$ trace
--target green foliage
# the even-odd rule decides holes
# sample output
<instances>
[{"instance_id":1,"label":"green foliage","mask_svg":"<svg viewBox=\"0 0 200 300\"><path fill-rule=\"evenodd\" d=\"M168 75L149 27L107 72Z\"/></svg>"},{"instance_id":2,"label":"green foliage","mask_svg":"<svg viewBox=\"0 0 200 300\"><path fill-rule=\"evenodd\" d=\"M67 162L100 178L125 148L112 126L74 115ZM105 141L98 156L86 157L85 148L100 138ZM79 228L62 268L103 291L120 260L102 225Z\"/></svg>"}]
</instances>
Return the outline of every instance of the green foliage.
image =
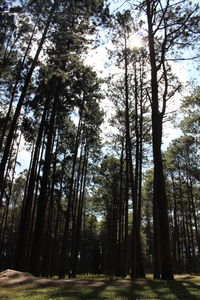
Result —
<instances>
[{"instance_id":1,"label":"green foliage","mask_svg":"<svg viewBox=\"0 0 200 300\"><path fill-rule=\"evenodd\" d=\"M190 134L195 136L198 140L199 143L200 141L200 130L199 132L200 124L200 89L198 86L194 91L192 95L187 97L183 99L182 104L182 110L184 115L184 119L180 122L180 128L183 132L185 134Z\"/></svg>"},{"instance_id":2,"label":"green foliage","mask_svg":"<svg viewBox=\"0 0 200 300\"><path fill-rule=\"evenodd\" d=\"M115 205L117 206L117 198L119 197L120 167L119 163L120 163L118 159L112 156L106 156L103 160L100 167L96 170L96 175L94 178L94 187L93 191L92 196L90 199L92 202L96 212L100 214L106 215L109 211L109 207Z\"/></svg>"}]
</instances>

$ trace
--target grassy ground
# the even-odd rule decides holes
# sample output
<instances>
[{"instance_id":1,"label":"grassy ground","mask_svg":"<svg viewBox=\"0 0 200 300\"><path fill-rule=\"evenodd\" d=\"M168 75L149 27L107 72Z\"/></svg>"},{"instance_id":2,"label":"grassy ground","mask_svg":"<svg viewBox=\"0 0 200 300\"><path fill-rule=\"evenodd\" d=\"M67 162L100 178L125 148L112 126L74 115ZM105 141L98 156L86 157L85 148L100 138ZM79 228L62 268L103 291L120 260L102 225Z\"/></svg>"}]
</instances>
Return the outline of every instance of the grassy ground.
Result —
<instances>
[{"instance_id":1,"label":"grassy ground","mask_svg":"<svg viewBox=\"0 0 200 300\"><path fill-rule=\"evenodd\" d=\"M61 285L48 283L41 285L34 283L30 283L6 287L0 286L0 299L3 300L9 299L16 300L42 300L49 299L62 300L60 299L73 300L78 299L82 300L95 299L120 300L124 299L137 300L137 299L154 300L170 299L177 300L200 300L200 276L195 276L189 277L185 276L179 278L174 281L169 281L153 280L149 279L145 280L137 280L133 281L129 280L99 279L76 279L69 282L65 281L65 283Z\"/></svg>"}]
</instances>

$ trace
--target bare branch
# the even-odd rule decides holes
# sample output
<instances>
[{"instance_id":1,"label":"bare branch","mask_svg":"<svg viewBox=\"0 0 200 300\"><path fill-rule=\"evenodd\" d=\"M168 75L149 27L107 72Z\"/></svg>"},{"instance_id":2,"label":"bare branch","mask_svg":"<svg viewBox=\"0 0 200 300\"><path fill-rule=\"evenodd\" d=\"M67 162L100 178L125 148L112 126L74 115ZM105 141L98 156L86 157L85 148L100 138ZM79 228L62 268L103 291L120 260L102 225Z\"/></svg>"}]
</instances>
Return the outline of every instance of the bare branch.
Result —
<instances>
[{"instance_id":1,"label":"bare branch","mask_svg":"<svg viewBox=\"0 0 200 300\"><path fill-rule=\"evenodd\" d=\"M194 60L200 58L200 54L198 55L193 57L181 58L177 58L171 59L173 58L169 59L165 59L165 61L181 61Z\"/></svg>"},{"instance_id":2,"label":"bare branch","mask_svg":"<svg viewBox=\"0 0 200 300\"><path fill-rule=\"evenodd\" d=\"M168 112L165 113L165 117L168 117L166 116L174 113L175 113L180 109L178 108L172 111Z\"/></svg>"},{"instance_id":3,"label":"bare branch","mask_svg":"<svg viewBox=\"0 0 200 300\"><path fill-rule=\"evenodd\" d=\"M183 23L182 21L182 24L174 30L169 33L168 32L168 37L172 35L176 34L175 38L179 37L182 33L183 31L183 29L186 25L186 23L195 12L197 11L198 7L194 7L196 8L190 12L185 19Z\"/></svg>"},{"instance_id":4,"label":"bare branch","mask_svg":"<svg viewBox=\"0 0 200 300\"><path fill-rule=\"evenodd\" d=\"M164 88L163 99L163 105L161 115L163 116L165 114L166 108L166 100L168 92L168 81L167 72L164 60L162 63L163 67L163 74L165 86Z\"/></svg>"},{"instance_id":5,"label":"bare branch","mask_svg":"<svg viewBox=\"0 0 200 300\"><path fill-rule=\"evenodd\" d=\"M160 21L157 27L154 31L154 33L155 35L158 30L159 30L163 20L164 20L164 18L169 7L169 0L167 0L167 2L164 10L161 2L160 0L159 2L161 7L162 13L162 18L161 16Z\"/></svg>"},{"instance_id":6,"label":"bare branch","mask_svg":"<svg viewBox=\"0 0 200 300\"><path fill-rule=\"evenodd\" d=\"M146 89L147 95L149 100L152 106L152 100L149 93L148 89Z\"/></svg>"}]
</instances>

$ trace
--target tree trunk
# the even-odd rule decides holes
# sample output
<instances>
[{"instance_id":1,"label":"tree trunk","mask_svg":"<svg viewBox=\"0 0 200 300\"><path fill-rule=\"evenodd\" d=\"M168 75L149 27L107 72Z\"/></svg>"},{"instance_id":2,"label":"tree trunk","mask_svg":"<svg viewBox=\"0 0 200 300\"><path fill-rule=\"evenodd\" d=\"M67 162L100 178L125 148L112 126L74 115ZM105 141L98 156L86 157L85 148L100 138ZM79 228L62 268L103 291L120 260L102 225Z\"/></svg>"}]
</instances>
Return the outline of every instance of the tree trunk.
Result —
<instances>
[{"instance_id":1,"label":"tree trunk","mask_svg":"<svg viewBox=\"0 0 200 300\"><path fill-rule=\"evenodd\" d=\"M131 278L144 278L145 276L142 263L141 250L140 239L140 235L138 225L138 213L137 192L136 185L133 173L132 150L131 140L130 133L130 120L129 113L130 115L129 106L129 93L128 70L128 63L127 44L126 46L127 41L127 37L125 35L125 55L124 59L125 67L125 72L124 76L125 84L125 113L126 135L126 163L129 174L127 174L128 181L127 185L131 187L131 191L133 210L133 215L132 238L132 259Z\"/></svg>"},{"instance_id":2,"label":"tree trunk","mask_svg":"<svg viewBox=\"0 0 200 300\"><path fill-rule=\"evenodd\" d=\"M67 242L69 230L70 220L71 222L72 205L72 201L74 182L75 170L77 159L78 150L80 141L80 137L82 128L82 113L80 110L80 116L79 123L78 125L76 138L75 145L73 160L72 168L71 179L69 190L69 195L68 199L67 210L65 214L65 221L64 230L60 255L59 260L59 278L64 278L66 273L67 253L67 246L68 246Z\"/></svg>"},{"instance_id":3,"label":"tree trunk","mask_svg":"<svg viewBox=\"0 0 200 300\"><path fill-rule=\"evenodd\" d=\"M81 180L81 184L79 197L79 201L77 218L75 236L74 250L72 264L72 277L75 277L77 272L77 265L78 253L80 241L80 236L82 223L83 207L85 195L85 190L87 175L87 171L88 155L86 147L85 148L84 161L83 163Z\"/></svg>"},{"instance_id":4,"label":"tree trunk","mask_svg":"<svg viewBox=\"0 0 200 300\"><path fill-rule=\"evenodd\" d=\"M162 280L163 279L169 280L173 279L173 272L171 254L169 232L169 226L167 206L167 197L165 188L165 184L163 170L163 166L161 150L162 136L162 124L163 114L159 112L159 101L158 84L156 59L154 35L153 28L153 14L151 4L149 0L146 1L147 7L148 33L149 45L150 56L151 72L151 89L152 97L151 101L152 111L152 128L153 150L154 176L154 205L156 205L158 210L160 237L159 235L160 251L161 275ZM165 101L166 99L162 100Z\"/></svg>"}]
</instances>

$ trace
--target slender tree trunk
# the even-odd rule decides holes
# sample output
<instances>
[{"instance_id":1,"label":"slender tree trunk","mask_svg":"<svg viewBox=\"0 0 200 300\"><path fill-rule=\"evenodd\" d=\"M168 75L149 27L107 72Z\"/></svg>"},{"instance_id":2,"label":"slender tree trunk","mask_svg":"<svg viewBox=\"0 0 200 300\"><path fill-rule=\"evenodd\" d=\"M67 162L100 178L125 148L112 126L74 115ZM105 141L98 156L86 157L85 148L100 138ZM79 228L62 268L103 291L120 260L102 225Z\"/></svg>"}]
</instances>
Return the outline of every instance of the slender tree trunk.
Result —
<instances>
[{"instance_id":1,"label":"slender tree trunk","mask_svg":"<svg viewBox=\"0 0 200 300\"><path fill-rule=\"evenodd\" d=\"M174 256L175 268L176 272L180 272L181 267L181 263L180 254L181 253L180 246L180 237L178 224L177 209L177 202L176 191L176 187L173 174L171 171L171 177L173 189L173 195L174 213L174 242L173 240L174 246Z\"/></svg>"},{"instance_id":2,"label":"slender tree trunk","mask_svg":"<svg viewBox=\"0 0 200 300\"><path fill-rule=\"evenodd\" d=\"M54 236L52 248L52 255L50 261L51 266L50 268L51 272L51 276L57 274L55 275L59 274L59 254L58 256L59 248L58 246L59 242L59 236L58 238L59 232L59 222L61 218L61 201L63 190L63 186L64 176L66 164L65 159L66 161L66 153L63 160L63 162L61 172L61 177L60 184L59 193L56 205L57 207L57 209L55 219Z\"/></svg>"},{"instance_id":3,"label":"slender tree trunk","mask_svg":"<svg viewBox=\"0 0 200 300\"><path fill-rule=\"evenodd\" d=\"M197 222L196 209L194 201L193 189L193 185L191 176L189 174L189 191L191 202L193 219L194 221L195 230L196 240L198 251L198 255L200 258L200 238L199 233L198 226Z\"/></svg>"},{"instance_id":4,"label":"slender tree trunk","mask_svg":"<svg viewBox=\"0 0 200 300\"><path fill-rule=\"evenodd\" d=\"M140 134L139 130L141 130L140 126L139 128L138 115L139 93L139 89L137 75L137 70L136 65L135 63L134 70L134 80L135 112L135 123L134 125L136 141L135 150L135 176L134 183L135 181L134 191L135 195L134 196L134 201L136 202L134 206L135 213L133 213L133 233L135 236L135 238L133 242L135 242L134 250L135 252L135 257L134 268L134 272L133 276L137 278L145 278L145 275L142 260L141 239L140 235L140 231L141 209L141 172L140 174L141 168L141 157L140 152L141 148L140 141Z\"/></svg>"},{"instance_id":5,"label":"slender tree trunk","mask_svg":"<svg viewBox=\"0 0 200 300\"><path fill-rule=\"evenodd\" d=\"M76 242L76 238L77 224L78 220L77 219L79 202L80 200L79 195L80 189L80 185L82 185L82 178L83 174L81 174L82 165L83 151L83 145L81 145L80 155L78 163L79 164L76 179L76 184L74 184L74 197L72 203L72 230L71 245L71 249L70 264L68 277L74 277L76 276L76 272L74 268L75 252Z\"/></svg>"},{"instance_id":6,"label":"slender tree trunk","mask_svg":"<svg viewBox=\"0 0 200 300\"><path fill-rule=\"evenodd\" d=\"M58 152L59 142L60 142L59 129L56 135L55 133L55 135L54 140L52 144L52 148L55 143L55 139L56 141L56 147L54 155L53 164L53 168L51 181L51 185L49 193L49 199L50 197L49 204L47 210L47 225L46 232L44 238L44 242L43 261L42 272L42 276L46 276L49 277L51 272L51 262L50 260L52 255L53 237L52 238L53 232L53 228L54 202L55 196L54 189L55 191L56 171L56 165ZM52 153L53 153L53 149L52 149Z\"/></svg>"},{"instance_id":7,"label":"slender tree trunk","mask_svg":"<svg viewBox=\"0 0 200 300\"><path fill-rule=\"evenodd\" d=\"M122 138L121 154L120 159L120 180L119 199L119 210L118 214L119 214L118 220L119 218L118 233L118 248L117 246L118 252L118 276L126 276L125 270L124 270L123 266L127 264L124 261L123 251L124 237L123 225L124 215L124 204L123 206L124 199L123 190L124 182L123 178L124 170L124 135Z\"/></svg>"},{"instance_id":8,"label":"slender tree trunk","mask_svg":"<svg viewBox=\"0 0 200 300\"><path fill-rule=\"evenodd\" d=\"M19 152L21 140L22 134L22 132L19 137L19 140L17 146L17 151L15 157L14 165L12 171L12 177L11 182L9 186L9 194L7 196L6 207L6 211L3 226L3 231L1 237L2 244L4 241L4 237L7 226L7 222L10 205L10 202L12 194L13 185L15 176L15 172L16 168L17 160Z\"/></svg>"},{"instance_id":9,"label":"slender tree trunk","mask_svg":"<svg viewBox=\"0 0 200 300\"><path fill-rule=\"evenodd\" d=\"M160 249L161 276L162 279L173 279L172 263L171 256L170 244L169 233L169 224L167 212L167 200L165 186L162 161L161 152L161 142L162 122L160 118L156 118L154 114L152 117L153 143L154 168L154 205L156 205L158 211L159 227L160 237L159 235Z\"/></svg>"},{"instance_id":10,"label":"slender tree trunk","mask_svg":"<svg viewBox=\"0 0 200 300\"><path fill-rule=\"evenodd\" d=\"M186 182L187 190L188 208L188 214L189 228L190 232L191 244L190 242L192 253L192 271L195 272L196 272L195 256L196 256L195 253L194 234L193 229L192 210L192 206L190 194L189 179L188 168L186 171Z\"/></svg>"},{"instance_id":11,"label":"slender tree trunk","mask_svg":"<svg viewBox=\"0 0 200 300\"><path fill-rule=\"evenodd\" d=\"M126 46L127 41L127 37L125 35L125 55L124 59L125 67L125 77L124 75L125 83L125 106L126 140L126 164L128 165L129 173L128 188L130 182L132 200L133 206L133 216L132 239L132 260L131 277L141 278L145 277L144 270L143 270L140 245L140 237L138 225L138 207L136 194L137 194L136 184L134 178L133 172L132 151L130 132L130 120L129 113L130 115L129 106L129 93L128 70L128 63L127 44Z\"/></svg>"},{"instance_id":12,"label":"slender tree trunk","mask_svg":"<svg viewBox=\"0 0 200 300\"><path fill-rule=\"evenodd\" d=\"M64 278L66 273L67 253L67 246L68 246L67 242L69 230L70 220L71 222L72 204L73 191L74 183L75 169L76 167L77 157L80 140L80 137L82 128L82 114L80 111L80 117L78 126L74 152L73 160L71 177L71 181L69 189L69 195L68 199L67 210L65 216L65 221L63 237L59 261L59 278Z\"/></svg>"},{"instance_id":13,"label":"slender tree trunk","mask_svg":"<svg viewBox=\"0 0 200 300\"><path fill-rule=\"evenodd\" d=\"M179 195L181 211L182 219L182 227L183 233L182 231L183 236L182 237L184 242L184 246L185 260L186 271L189 272L190 267L191 263L190 252L187 235L186 224L184 208L183 197L182 187L181 180L181 173L179 168L178 172L179 180Z\"/></svg>"},{"instance_id":14,"label":"slender tree trunk","mask_svg":"<svg viewBox=\"0 0 200 300\"><path fill-rule=\"evenodd\" d=\"M85 152L83 165L82 170L81 185L80 190L78 212L77 216L77 220L75 236L74 252L73 256L72 267L72 276L75 277L77 272L77 267L78 253L80 241L80 237L82 222L83 208L86 183L87 175L87 171L88 155L86 147L85 148Z\"/></svg>"},{"instance_id":15,"label":"slender tree trunk","mask_svg":"<svg viewBox=\"0 0 200 300\"><path fill-rule=\"evenodd\" d=\"M7 183L7 179L9 178L9 174L12 168L12 162L15 152L14 154L15 147L15 143L18 136L17 128L14 132L14 137L11 144L10 152L8 158L8 159L5 170L5 175L3 179L3 181L4 189L0 189L0 203L2 203L3 197L9 198L8 197L7 192L7 188L8 184ZM0 206L1 208L1 204Z\"/></svg>"}]
</instances>

